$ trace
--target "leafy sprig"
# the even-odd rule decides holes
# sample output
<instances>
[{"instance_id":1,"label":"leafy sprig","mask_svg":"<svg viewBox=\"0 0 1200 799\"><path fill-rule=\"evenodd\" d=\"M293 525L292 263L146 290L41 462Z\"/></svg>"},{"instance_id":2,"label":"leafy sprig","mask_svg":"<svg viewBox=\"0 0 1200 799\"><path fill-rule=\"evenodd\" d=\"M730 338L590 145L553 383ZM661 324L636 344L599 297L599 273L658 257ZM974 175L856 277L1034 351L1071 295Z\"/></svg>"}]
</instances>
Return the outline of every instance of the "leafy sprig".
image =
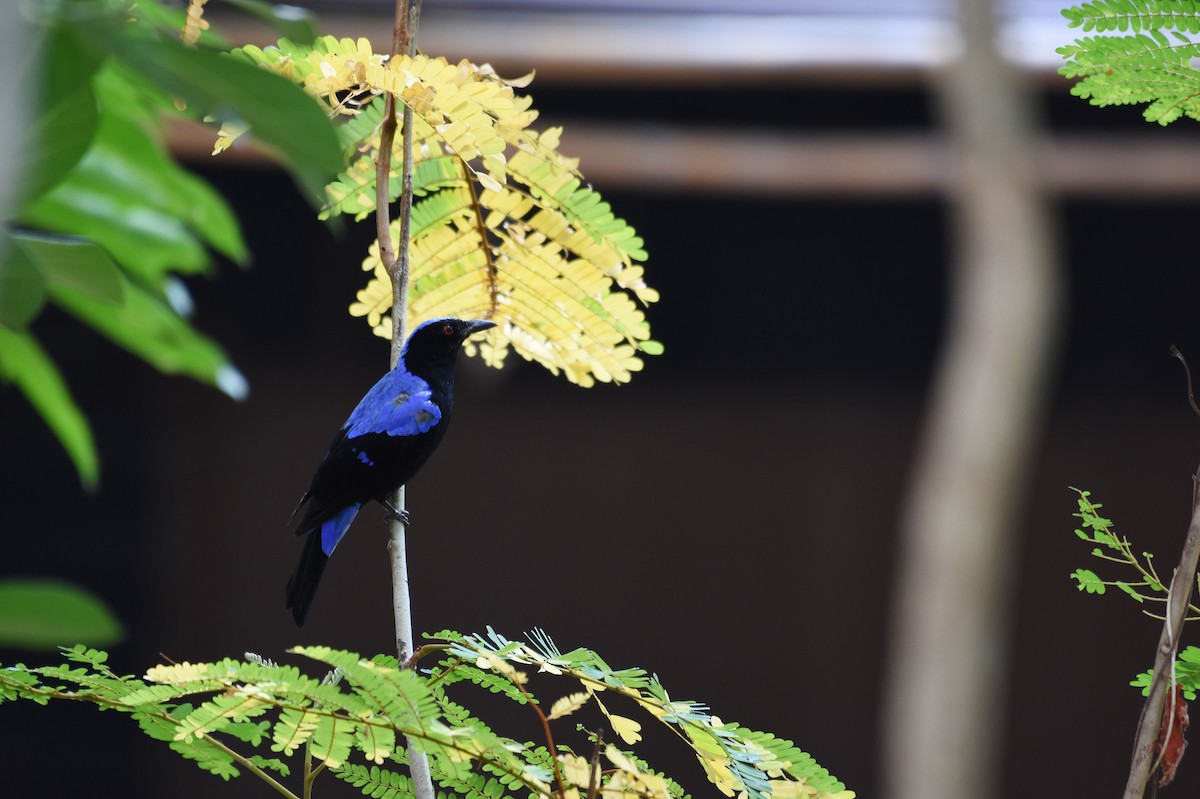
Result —
<instances>
[{"instance_id":1,"label":"leafy sprig","mask_svg":"<svg viewBox=\"0 0 1200 799\"><path fill-rule=\"evenodd\" d=\"M1102 504L1091 502L1091 492L1073 488L1077 492L1078 511L1073 515L1081 520L1081 527L1075 529L1075 534L1082 540L1096 545L1090 553L1098 559L1130 568L1136 573L1138 580L1104 580L1091 569L1077 568L1071 575L1078 589L1093 594L1104 594L1108 587L1115 587L1139 603L1165 603L1168 599L1168 588L1155 571L1153 553L1135 551L1129 539L1116 532L1112 520L1099 514ZM1188 605L1193 616L1200 617L1200 607ZM1162 617L1150 611L1144 611L1157 619Z\"/></svg>"},{"instance_id":2,"label":"leafy sprig","mask_svg":"<svg viewBox=\"0 0 1200 799\"><path fill-rule=\"evenodd\" d=\"M1184 116L1200 120L1200 72L1193 66L1200 55L1200 43L1192 40L1200 31L1200 3L1195 0L1096 0L1062 11L1070 25L1088 32L1125 34L1084 37L1056 50L1067 62L1058 71L1067 78L1080 78L1070 92L1099 106L1148 103L1143 112L1144 119L1166 125Z\"/></svg>"},{"instance_id":3,"label":"leafy sprig","mask_svg":"<svg viewBox=\"0 0 1200 799\"><path fill-rule=\"evenodd\" d=\"M443 799L504 799L529 796L580 799L594 780L607 799L687 799L681 786L627 749L641 740L641 725L617 705L628 704L664 724L693 750L709 779L727 796L740 794L752 799L807 797L850 799L854 794L789 741L720 720L700 703L671 699L657 678L640 669L614 669L587 648L563 653L539 630L526 642L512 641L490 629L481 636L442 631L421 652L442 651L440 664L422 673L398 666L394 658L371 658L324 647L297 647L290 652L335 670L340 680L321 679L260 657L152 666L142 677L122 676L111 670L104 652L79 646L65 650L62 666L0 668L0 702L21 699L46 704L54 700L82 701L130 715L144 732L208 772L229 780L247 770L287 796L295 795L279 781L299 771L307 786L325 770L373 797L400 797L410 789L408 778L391 768L406 764L405 739L415 740L428 756ZM547 726L594 702L625 746L603 745L599 732L585 737L592 750L578 753L565 743L525 744L497 733L448 695L451 687L472 684L535 708ZM552 704L548 714L530 688L525 668L573 682L577 688Z\"/></svg>"}]
</instances>

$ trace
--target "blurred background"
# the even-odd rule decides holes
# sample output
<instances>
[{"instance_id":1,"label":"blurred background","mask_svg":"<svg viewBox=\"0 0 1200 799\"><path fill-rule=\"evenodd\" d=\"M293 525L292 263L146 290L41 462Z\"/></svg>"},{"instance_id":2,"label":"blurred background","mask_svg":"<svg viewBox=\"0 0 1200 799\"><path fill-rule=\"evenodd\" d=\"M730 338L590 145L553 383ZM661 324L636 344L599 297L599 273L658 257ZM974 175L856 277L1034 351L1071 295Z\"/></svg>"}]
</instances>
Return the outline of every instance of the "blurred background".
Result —
<instances>
[{"instance_id":1,"label":"blurred background","mask_svg":"<svg viewBox=\"0 0 1200 799\"><path fill-rule=\"evenodd\" d=\"M512 356L503 372L463 362L454 431L408 491L416 629L499 630L513 638L538 625L564 649L588 645L615 666L638 665L657 673L673 696L706 701L720 716L794 740L862 797L885 795L883 719L904 510L949 315L955 247L954 170L939 82L960 50L951 4L929 0L645 0L510 2L425 0L418 41L423 52L490 63L507 78L537 69L530 91L542 125L565 125L562 149L648 243L647 280L664 298L647 313L666 350L628 385L580 389ZM198 327L221 342L252 385L242 404L186 379L166 378L56 312L45 313L36 326L94 427L103 465L101 491L85 495L64 452L18 393L0 390L5 575L61 575L109 600L130 634L112 653L118 672L137 673L161 658L200 661L251 650L277 659L293 644L322 643L371 653L393 649L384 524L366 512L331 563L307 627L297 631L284 607L284 585L300 551L285 523L335 430L387 364L388 345L345 310L367 278L358 268L373 233L369 224L337 230L318 222L282 171L250 155L208 156L211 139L180 133L176 152L234 204L255 257L251 269L224 266L209 279L191 280ZM1075 486L1089 489L1137 546L1156 553L1164 574L1177 559L1191 513L1191 475L1200 463L1200 420L1189 410L1173 344L1200 366L1199 277L1192 254L1200 202L1200 146L1191 120L1163 129L1142 121L1139 108L1096 109L1070 95L1053 48L1074 40L1054 1L1000 2L995 41L1017 74L1035 124L1030 156L1057 242L1062 314L1044 396L1006 509L1007 611L986 635L999 642L991 750L999 771L984 795L1113 795L1123 786L1142 697L1127 682L1151 665L1160 626L1124 597L1080 595L1067 575L1094 562L1074 534ZM103 784L127 796L260 795L258 782L222 785L143 736L130 722L80 706L54 709L95 730L92 748L65 764L37 726L46 709L5 706L5 782L61 797ZM310 2L328 34L369 36L382 51L390 39L392 2ZM270 42L270 33L215 4L207 15L232 41ZM675 772L698 797L716 794L679 750ZM1196 792L1200 773L1185 758L1172 794ZM41 658L5 651L3 662Z\"/></svg>"}]
</instances>

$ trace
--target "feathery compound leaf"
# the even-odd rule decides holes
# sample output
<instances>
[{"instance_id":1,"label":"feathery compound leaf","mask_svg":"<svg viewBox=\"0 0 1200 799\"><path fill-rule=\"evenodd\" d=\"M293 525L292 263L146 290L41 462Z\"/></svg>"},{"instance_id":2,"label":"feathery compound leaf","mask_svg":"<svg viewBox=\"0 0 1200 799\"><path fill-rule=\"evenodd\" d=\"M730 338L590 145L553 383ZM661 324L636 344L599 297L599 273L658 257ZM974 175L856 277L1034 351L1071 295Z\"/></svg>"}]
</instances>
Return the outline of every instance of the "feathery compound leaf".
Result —
<instances>
[{"instance_id":1,"label":"feathery compound leaf","mask_svg":"<svg viewBox=\"0 0 1200 799\"><path fill-rule=\"evenodd\" d=\"M542 630L531 635L532 645L508 640L489 629L486 635L461 636L455 633L438 636L449 643L448 652L454 656L486 663L499 660L535 667L538 671L577 679L628 745L640 740L640 723L611 712L596 694L606 689L628 698L675 731L690 744L711 782L727 797L743 792L753 799L796 796L848 799L854 795L790 742L766 733L758 733L722 721L697 702L672 700L657 679L640 669L614 670L593 651L579 648L564 655ZM636 784L640 795L665 795L666 787L654 781L653 789L629 776L630 784L619 783L613 788L624 795L626 787Z\"/></svg>"},{"instance_id":2,"label":"feathery compound leaf","mask_svg":"<svg viewBox=\"0 0 1200 799\"><path fill-rule=\"evenodd\" d=\"M582 707L590 700L592 695L586 691L569 694L559 699L554 702L547 717L550 720L564 717L573 713Z\"/></svg>"},{"instance_id":3,"label":"feathery compound leaf","mask_svg":"<svg viewBox=\"0 0 1200 799\"><path fill-rule=\"evenodd\" d=\"M1101 33L1120 31L1129 35L1085 37L1057 50L1068 61L1058 72L1069 78L1083 78L1070 89L1073 94L1100 106L1148 103L1142 114L1148 120L1165 125L1185 115L1200 121L1200 72L1192 66L1200 55L1200 46L1189 37L1200 33L1200 4L1192 0L1102 0L1062 11L1072 26Z\"/></svg>"},{"instance_id":4,"label":"feathery compound leaf","mask_svg":"<svg viewBox=\"0 0 1200 799\"><path fill-rule=\"evenodd\" d=\"M538 133L528 128L537 116L528 97L520 97L488 67L420 55L385 58L372 52L367 41L322 37L308 49L284 39L274 49L241 48L233 54L293 80L323 104L328 114L346 119L338 134L349 165L327 188L328 201L322 216L345 212L361 219L375 209L376 158L383 115L382 93L390 93L413 110L414 204L410 248L410 278L406 328L436 316L483 317L499 323L463 349L494 367L502 366L509 349L584 387L600 382L626 382L643 367L642 356L662 354L662 344L652 339L642 306L655 302L659 294L645 283L642 265L647 257L641 238L578 173L578 162L558 152L560 128ZM392 336L392 289L375 244L362 264L371 277L349 308L352 315L364 317L377 336ZM400 193L400 140L397 136L387 194L392 199Z\"/></svg>"},{"instance_id":5,"label":"feathery compound leaf","mask_svg":"<svg viewBox=\"0 0 1200 799\"><path fill-rule=\"evenodd\" d=\"M368 767L355 764L347 764L333 771L335 776L361 790L363 795L378 799L406 799L413 795L412 783L408 776L374 766Z\"/></svg>"}]
</instances>

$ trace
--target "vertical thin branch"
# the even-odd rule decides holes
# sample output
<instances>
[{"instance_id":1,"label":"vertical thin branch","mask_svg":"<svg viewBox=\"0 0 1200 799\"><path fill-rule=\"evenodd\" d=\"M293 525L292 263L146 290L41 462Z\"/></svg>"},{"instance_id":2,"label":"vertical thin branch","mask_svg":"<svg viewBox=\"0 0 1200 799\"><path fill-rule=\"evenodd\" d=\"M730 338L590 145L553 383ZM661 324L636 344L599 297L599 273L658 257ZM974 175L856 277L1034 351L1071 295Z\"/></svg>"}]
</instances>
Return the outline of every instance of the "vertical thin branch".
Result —
<instances>
[{"instance_id":1,"label":"vertical thin branch","mask_svg":"<svg viewBox=\"0 0 1200 799\"><path fill-rule=\"evenodd\" d=\"M884 730L884 795L897 799L983 799L999 795L999 735L1004 721L1013 556L1019 546L1021 500L1058 338L1060 298L1051 215L1032 160L1030 109L1012 68L996 52L995 1L958 0L962 56L944 69L940 99L954 158L954 265L947 331L901 522L901 554L893 612Z\"/></svg>"},{"instance_id":2,"label":"vertical thin branch","mask_svg":"<svg viewBox=\"0 0 1200 799\"><path fill-rule=\"evenodd\" d=\"M412 109L407 105L403 106L401 123L402 139L401 189L398 215L400 232L398 250L393 247L389 214L391 163L397 125L395 96L389 92L385 98L384 122L381 127L376 176L376 227L381 261L392 280L393 293L391 362L394 367L399 359L404 339L410 266L410 236L412 197ZM398 658L401 664L407 663L413 654L414 640L405 538L406 526L399 518L390 523L389 551L393 584L394 618ZM390 57L414 54L416 33L422 0L396 0ZM416 799L435 799L427 756L415 748L412 737L407 740L409 763ZM394 508L405 509L405 488L400 486L391 500Z\"/></svg>"},{"instance_id":3,"label":"vertical thin branch","mask_svg":"<svg viewBox=\"0 0 1200 799\"><path fill-rule=\"evenodd\" d=\"M1186 616L1200 556L1200 470L1193 479L1193 512L1182 554L1170 585L1167 611L1157 650L1150 690L1139 720L1130 772L1124 794L1124 799L1141 799L1155 767L1155 746L1158 741L1168 692L1174 693L1172 674L1179 645L1180 635Z\"/></svg>"}]
</instances>

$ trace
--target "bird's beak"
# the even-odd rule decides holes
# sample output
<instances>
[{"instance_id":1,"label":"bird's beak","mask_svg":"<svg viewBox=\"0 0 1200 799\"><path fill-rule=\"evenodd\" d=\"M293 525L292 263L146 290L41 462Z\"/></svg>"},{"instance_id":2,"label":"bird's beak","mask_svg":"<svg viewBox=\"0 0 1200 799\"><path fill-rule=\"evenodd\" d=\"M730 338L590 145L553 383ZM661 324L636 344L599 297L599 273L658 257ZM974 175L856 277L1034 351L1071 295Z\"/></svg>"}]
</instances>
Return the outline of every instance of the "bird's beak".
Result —
<instances>
[{"instance_id":1,"label":"bird's beak","mask_svg":"<svg viewBox=\"0 0 1200 799\"><path fill-rule=\"evenodd\" d=\"M464 339L478 332L495 327L496 323L489 320L477 319L468 322L464 331Z\"/></svg>"}]
</instances>

